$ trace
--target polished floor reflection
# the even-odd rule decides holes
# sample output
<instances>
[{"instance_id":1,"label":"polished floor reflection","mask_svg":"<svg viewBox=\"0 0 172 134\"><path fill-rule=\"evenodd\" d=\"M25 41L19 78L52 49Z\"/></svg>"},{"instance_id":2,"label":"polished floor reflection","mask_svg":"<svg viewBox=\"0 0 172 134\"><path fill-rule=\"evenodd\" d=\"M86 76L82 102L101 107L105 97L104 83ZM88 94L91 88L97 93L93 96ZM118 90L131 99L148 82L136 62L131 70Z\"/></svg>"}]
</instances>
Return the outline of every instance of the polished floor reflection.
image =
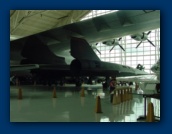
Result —
<instances>
[{"instance_id":1,"label":"polished floor reflection","mask_svg":"<svg viewBox=\"0 0 172 134\"><path fill-rule=\"evenodd\" d=\"M10 121L13 122L138 122L137 119L140 115L144 115L144 100L142 95L133 95L133 99L124 102L116 105L110 104L110 95L108 90L103 90L101 85L84 85L80 88L76 88L75 86L69 85L65 85L64 87L56 86L56 94L57 98L53 98L53 87L43 86L20 86L22 90L22 95L23 99L21 100L18 99L18 91L19 87L15 86L10 86ZM160 101L156 99L147 99L147 103L152 102L154 105L154 114L160 118ZM100 96L102 113L95 113L96 101L96 96ZM81 97L81 89L85 89L84 90L85 97Z\"/></svg>"}]
</instances>

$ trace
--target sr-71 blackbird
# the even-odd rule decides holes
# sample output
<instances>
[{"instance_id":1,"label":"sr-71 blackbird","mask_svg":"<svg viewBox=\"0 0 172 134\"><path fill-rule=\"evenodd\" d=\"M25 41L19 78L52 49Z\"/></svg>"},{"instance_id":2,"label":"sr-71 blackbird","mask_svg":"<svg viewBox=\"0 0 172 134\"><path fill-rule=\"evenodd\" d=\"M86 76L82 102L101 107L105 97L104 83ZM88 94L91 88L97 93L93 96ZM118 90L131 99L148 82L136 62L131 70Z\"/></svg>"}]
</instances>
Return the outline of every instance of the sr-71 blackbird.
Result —
<instances>
[{"instance_id":1,"label":"sr-71 blackbird","mask_svg":"<svg viewBox=\"0 0 172 134\"><path fill-rule=\"evenodd\" d=\"M102 42L112 38L116 38L124 36L151 30L155 29L160 27L160 10L123 10L116 12L94 18L87 20L74 23L57 28L53 29L16 40L10 42L10 71L12 76L21 70L30 70L31 74L37 78L46 79L52 82L53 81L64 78L66 76L74 77L76 81L76 85L81 85L81 77L88 77L101 76L105 77L107 81L110 76L131 76L148 74L142 70L132 68L128 66L112 63L105 62L101 61L95 53L90 45L97 42Z\"/></svg>"}]
</instances>

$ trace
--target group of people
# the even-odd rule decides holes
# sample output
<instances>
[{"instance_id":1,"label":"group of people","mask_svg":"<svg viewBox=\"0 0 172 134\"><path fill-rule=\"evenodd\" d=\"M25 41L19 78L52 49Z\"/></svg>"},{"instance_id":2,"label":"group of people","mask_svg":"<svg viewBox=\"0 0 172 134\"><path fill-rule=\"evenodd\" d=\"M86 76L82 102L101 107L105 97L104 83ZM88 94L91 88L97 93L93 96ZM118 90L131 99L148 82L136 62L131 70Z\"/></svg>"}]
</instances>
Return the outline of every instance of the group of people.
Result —
<instances>
[{"instance_id":1,"label":"group of people","mask_svg":"<svg viewBox=\"0 0 172 134\"><path fill-rule=\"evenodd\" d=\"M109 87L110 99L111 104L113 100L114 91L117 85L117 82L115 77L112 77L109 83ZM143 94L143 92L139 87L138 83L136 83L135 86L135 91L140 94ZM160 93L160 83L156 84L156 87L155 87L157 91L157 93ZM131 81L128 86L132 86L133 84Z\"/></svg>"}]
</instances>

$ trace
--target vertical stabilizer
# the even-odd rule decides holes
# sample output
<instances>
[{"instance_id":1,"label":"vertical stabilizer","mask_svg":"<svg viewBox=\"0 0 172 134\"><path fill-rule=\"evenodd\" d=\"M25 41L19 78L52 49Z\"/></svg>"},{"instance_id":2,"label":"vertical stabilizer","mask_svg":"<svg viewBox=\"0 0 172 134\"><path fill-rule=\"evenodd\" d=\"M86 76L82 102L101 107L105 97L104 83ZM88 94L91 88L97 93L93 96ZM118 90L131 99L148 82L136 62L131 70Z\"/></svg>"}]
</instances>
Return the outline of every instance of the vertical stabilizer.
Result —
<instances>
[{"instance_id":1,"label":"vertical stabilizer","mask_svg":"<svg viewBox=\"0 0 172 134\"><path fill-rule=\"evenodd\" d=\"M78 38L74 37L73 37L72 36L70 44L71 46L71 55L75 58L81 60L93 60L100 61L100 60L91 47L85 39Z\"/></svg>"}]
</instances>

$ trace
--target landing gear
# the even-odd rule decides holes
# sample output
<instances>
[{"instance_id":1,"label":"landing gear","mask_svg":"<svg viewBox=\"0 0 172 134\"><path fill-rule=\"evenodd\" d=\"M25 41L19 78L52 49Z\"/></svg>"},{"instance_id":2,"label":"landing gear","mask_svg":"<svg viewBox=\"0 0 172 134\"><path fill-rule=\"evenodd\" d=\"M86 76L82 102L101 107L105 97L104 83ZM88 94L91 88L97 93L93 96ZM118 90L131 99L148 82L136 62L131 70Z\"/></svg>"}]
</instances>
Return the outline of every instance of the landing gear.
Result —
<instances>
[{"instance_id":1,"label":"landing gear","mask_svg":"<svg viewBox=\"0 0 172 134\"><path fill-rule=\"evenodd\" d=\"M108 84L109 83L106 82L102 83L103 88L108 88Z\"/></svg>"},{"instance_id":2,"label":"landing gear","mask_svg":"<svg viewBox=\"0 0 172 134\"><path fill-rule=\"evenodd\" d=\"M92 78L93 77L89 77L87 84L93 85Z\"/></svg>"},{"instance_id":3,"label":"landing gear","mask_svg":"<svg viewBox=\"0 0 172 134\"><path fill-rule=\"evenodd\" d=\"M83 82L76 82L75 85L76 83L76 87L81 87L82 83Z\"/></svg>"},{"instance_id":4,"label":"landing gear","mask_svg":"<svg viewBox=\"0 0 172 134\"><path fill-rule=\"evenodd\" d=\"M75 83L76 87L81 87L82 83L82 79L80 78L76 78L76 79Z\"/></svg>"},{"instance_id":5,"label":"landing gear","mask_svg":"<svg viewBox=\"0 0 172 134\"><path fill-rule=\"evenodd\" d=\"M64 84L63 80L62 82L61 80L59 83L60 86L63 86Z\"/></svg>"},{"instance_id":6,"label":"landing gear","mask_svg":"<svg viewBox=\"0 0 172 134\"><path fill-rule=\"evenodd\" d=\"M109 77L106 77L105 82L102 83L103 88L106 89L109 87L109 81L110 81Z\"/></svg>"},{"instance_id":7,"label":"landing gear","mask_svg":"<svg viewBox=\"0 0 172 134\"><path fill-rule=\"evenodd\" d=\"M54 85L58 84L54 81L52 80L44 80L46 81L42 81L41 84L46 85L48 85L50 88L53 84Z\"/></svg>"}]
</instances>

